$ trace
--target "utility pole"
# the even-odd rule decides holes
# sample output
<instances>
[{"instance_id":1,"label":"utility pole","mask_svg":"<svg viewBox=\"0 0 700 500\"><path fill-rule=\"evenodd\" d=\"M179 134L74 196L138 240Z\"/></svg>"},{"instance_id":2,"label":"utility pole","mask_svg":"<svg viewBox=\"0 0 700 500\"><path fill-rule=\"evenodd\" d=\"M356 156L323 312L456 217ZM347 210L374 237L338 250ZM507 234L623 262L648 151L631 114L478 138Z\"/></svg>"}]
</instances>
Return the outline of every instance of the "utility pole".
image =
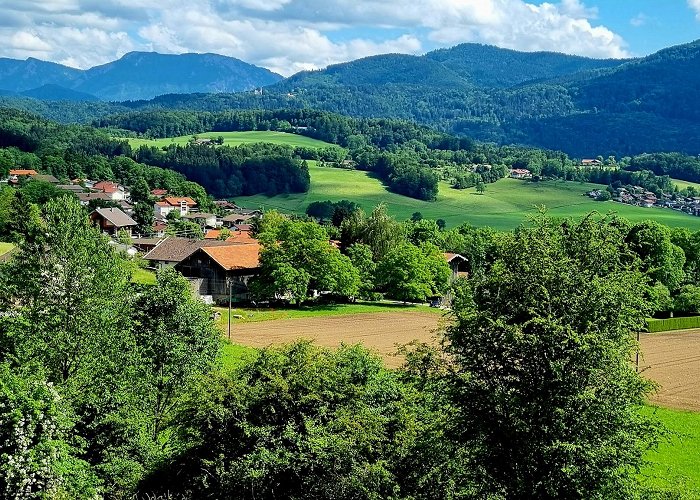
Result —
<instances>
[{"instance_id":1,"label":"utility pole","mask_svg":"<svg viewBox=\"0 0 700 500\"><path fill-rule=\"evenodd\" d=\"M232 286L230 278L227 277L226 281L227 281L228 288L229 292L228 313L228 339L230 342L231 338L231 321L232 307L231 309L232 301Z\"/></svg>"}]
</instances>

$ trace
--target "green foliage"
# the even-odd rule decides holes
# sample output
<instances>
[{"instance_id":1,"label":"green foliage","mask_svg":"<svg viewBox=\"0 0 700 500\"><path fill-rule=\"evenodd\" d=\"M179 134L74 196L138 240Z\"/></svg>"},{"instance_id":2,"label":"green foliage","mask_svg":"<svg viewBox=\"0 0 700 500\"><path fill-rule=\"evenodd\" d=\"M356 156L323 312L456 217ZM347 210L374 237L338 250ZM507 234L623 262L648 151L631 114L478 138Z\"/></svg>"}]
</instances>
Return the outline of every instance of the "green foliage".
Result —
<instances>
[{"instance_id":1,"label":"green foliage","mask_svg":"<svg viewBox=\"0 0 700 500\"><path fill-rule=\"evenodd\" d=\"M673 310L683 313L696 313L700 312L700 287L695 285L684 285L675 297L673 301Z\"/></svg>"},{"instance_id":2,"label":"green foliage","mask_svg":"<svg viewBox=\"0 0 700 500\"><path fill-rule=\"evenodd\" d=\"M311 296L313 291L326 292L345 298L356 297L359 291L360 277L358 270L352 265L351 261L329 242L327 234L323 228L312 222L281 218L274 212L263 216L257 236L263 245L260 255L261 271L253 286L257 296L264 298L281 299L287 296L299 304Z\"/></svg>"},{"instance_id":3,"label":"green foliage","mask_svg":"<svg viewBox=\"0 0 700 500\"><path fill-rule=\"evenodd\" d=\"M644 221L632 227L627 237L630 248L639 255L643 264L643 268L652 281L657 281L663 284L672 292L678 289L684 280L684 273L683 268L685 261L685 256L683 250L671 242L671 231L657 222L649 221Z\"/></svg>"},{"instance_id":4,"label":"green foliage","mask_svg":"<svg viewBox=\"0 0 700 500\"><path fill-rule=\"evenodd\" d=\"M149 485L157 485L158 491L175 487L195 498L220 498L234 492L241 499L278 496L286 498L371 498L410 497L409 484L412 474L404 474L404 466L420 464L417 446L424 425L414 389L400 382L398 375L382 368L381 361L362 348L344 346L336 351L323 350L306 343L297 343L286 347L262 350L253 360L246 361L229 375L207 379L193 394L180 419L184 438L191 448L173 464L167 464L160 475L155 475Z\"/></svg>"},{"instance_id":5,"label":"green foliage","mask_svg":"<svg viewBox=\"0 0 700 500\"><path fill-rule=\"evenodd\" d=\"M423 302L434 296L443 294L446 290L450 274L449 266L438 248L428 242L420 247L404 242L393 247L379 263L377 267L377 281L388 297L407 302Z\"/></svg>"},{"instance_id":6,"label":"green foliage","mask_svg":"<svg viewBox=\"0 0 700 500\"><path fill-rule=\"evenodd\" d=\"M198 375L209 372L218 357L220 333L210 319L210 310L206 305L192 297L188 281L170 267L158 272L156 286L147 288L137 297L134 305L133 322L136 342L139 347L141 358L138 362L138 377L142 393L139 399L149 417L149 433L154 441L162 444L167 439L163 433L168 427L172 413L179 403L182 394Z\"/></svg>"},{"instance_id":7,"label":"green foliage","mask_svg":"<svg viewBox=\"0 0 700 500\"><path fill-rule=\"evenodd\" d=\"M98 482L94 474L90 471L87 463L78 458L79 451L69 444L72 424L67 406L53 385L29 373L15 374L5 362L0 367L0 495L4 498L88 498L96 495Z\"/></svg>"},{"instance_id":8,"label":"green foliage","mask_svg":"<svg viewBox=\"0 0 700 500\"><path fill-rule=\"evenodd\" d=\"M688 329L700 328L700 316L693 316L689 317L678 317L663 319L651 319L647 320L647 330L651 333Z\"/></svg>"},{"instance_id":9,"label":"green foliage","mask_svg":"<svg viewBox=\"0 0 700 500\"><path fill-rule=\"evenodd\" d=\"M635 490L635 475L656 435L654 423L638 411L651 387L628 362L634 347L634 332L643 328L648 309L644 297L646 287L644 275L637 270L639 263L625 246L626 228L614 219L587 219L578 223L539 217L530 228L523 228L498 241L495 260L486 271L465 282L455 302L456 324L447 330L448 350L455 364L451 397L458 410L454 433L471 451L470 468L479 474L480 496L496 495L511 498L629 498Z\"/></svg>"},{"instance_id":10,"label":"green foliage","mask_svg":"<svg viewBox=\"0 0 700 500\"><path fill-rule=\"evenodd\" d=\"M366 299L374 297L376 264L373 260L372 250L368 245L360 243L356 243L347 248L346 253L352 264L359 272L360 281L358 294L360 298Z\"/></svg>"}]
</instances>

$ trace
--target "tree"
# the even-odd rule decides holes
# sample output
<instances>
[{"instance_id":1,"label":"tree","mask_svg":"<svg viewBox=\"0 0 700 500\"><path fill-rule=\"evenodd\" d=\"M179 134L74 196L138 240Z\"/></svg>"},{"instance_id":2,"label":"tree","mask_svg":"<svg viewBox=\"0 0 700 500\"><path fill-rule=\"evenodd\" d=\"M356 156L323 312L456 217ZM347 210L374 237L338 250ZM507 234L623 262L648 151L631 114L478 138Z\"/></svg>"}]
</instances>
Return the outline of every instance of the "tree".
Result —
<instances>
[{"instance_id":1,"label":"tree","mask_svg":"<svg viewBox=\"0 0 700 500\"><path fill-rule=\"evenodd\" d=\"M131 201L136 204L142 203L148 205L152 207L153 205L154 198L151 194L151 191L147 183L143 177L139 177L136 181L132 186L130 192Z\"/></svg>"},{"instance_id":2,"label":"tree","mask_svg":"<svg viewBox=\"0 0 700 500\"><path fill-rule=\"evenodd\" d=\"M170 416L190 384L199 376L208 372L215 364L219 351L220 332L210 319L211 313L208 306L193 297L187 280L171 267L158 271L156 287L149 287L137 296L133 310L133 325L140 356L138 364L138 377L142 391L141 401L150 417L149 433L154 441L163 441L163 432Z\"/></svg>"},{"instance_id":3,"label":"tree","mask_svg":"<svg viewBox=\"0 0 700 500\"><path fill-rule=\"evenodd\" d=\"M217 239L222 241L226 241L232 235L231 230L225 227L222 227L218 236Z\"/></svg>"},{"instance_id":4,"label":"tree","mask_svg":"<svg viewBox=\"0 0 700 500\"><path fill-rule=\"evenodd\" d=\"M680 290L678 294L673 301L673 309L678 312L685 313L696 313L700 312L700 287L693 285L685 285Z\"/></svg>"},{"instance_id":5,"label":"tree","mask_svg":"<svg viewBox=\"0 0 700 500\"><path fill-rule=\"evenodd\" d=\"M539 215L531 228L522 228L498 241L495 259L486 272L473 276L462 287L454 302L457 323L447 329L447 350L454 364L450 394L458 415L450 432L471 451L470 470L477 472L478 496L494 495L510 498L626 498L632 495L636 473L657 433L652 422L638 411L652 385L637 374L629 361L635 347L634 332L644 328L648 311L646 277L639 271L640 261L625 247L626 228L615 219L589 217L580 222L561 222Z\"/></svg>"},{"instance_id":6,"label":"tree","mask_svg":"<svg viewBox=\"0 0 700 500\"><path fill-rule=\"evenodd\" d=\"M69 444L72 425L69 409L53 386L30 373L14 374L8 364L0 362L0 495L4 498L90 498L96 496L98 481L86 462L78 458L79 451Z\"/></svg>"},{"instance_id":7,"label":"tree","mask_svg":"<svg viewBox=\"0 0 700 500\"><path fill-rule=\"evenodd\" d=\"M414 212L411 217L411 221L413 222L417 222L423 219L423 214L422 216L421 212Z\"/></svg>"},{"instance_id":8,"label":"tree","mask_svg":"<svg viewBox=\"0 0 700 500\"><path fill-rule=\"evenodd\" d=\"M143 488L153 485L153 492L190 491L195 498L224 498L235 492L236 498L372 498L415 497L413 480L431 460L422 456L418 444L426 437L424 419L429 422L431 415L420 410L417 391L401 381L398 373L385 370L380 360L360 346L342 346L336 350L319 349L308 342L300 342L284 347L261 350L257 356L243 363L233 373L208 377L191 395L178 419L191 446L173 463L168 463Z\"/></svg>"},{"instance_id":9,"label":"tree","mask_svg":"<svg viewBox=\"0 0 700 500\"><path fill-rule=\"evenodd\" d=\"M385 204L379 204L372 212L369 217L365 220L361 230L361 242L369 245L372 249L375 261L379 261L400 241L402 234L402 230L400 224L387 213L387 208Z\"/></svg>"},{"instance_id":10,"label":"tree","mask_svg":"<svg viewBox=\"0 0 700 500\"><path fill-rule=\"evenodd\" d=\"M482 181L477 181L476 186L476 190L478 194L482 194L485 192L486 188L486 186L484 182Z\"/></svg>"},{"instance_id":11,"label":"tree","mask_svg":"<svg viewBox=\"0 0 700 500\"><path fill-rule=\"evenodd\" d=\"M436 223L438 227L441 231L445 229L446 227L446 221L443 219L438 219L437 218Z\"/></svg>"},{"instance_id":12,"label":"tree","mask_svg":"<svg viewBox=\"0 0 700 500\"><path fill-rule=\"evenodd\" d=\"M642 221L631 228L627 237L627 241L630 247L642 260L643 269L654 283L658 281L667 287L672 293L680 287L684 279L684 272L685 256L683 250L671 242L671 233L668 228L655 221Z\"/></svg>"},{"instance_id":13,"label":"tree","mask_svg":"<svg viewBox=\"0 0 700 500\"><path fill-rule=\"evenodd\" d=\"M133 218L138 224L138 232L145 235L149 235L153 233L153 226L155 218L154 212L152 204L142 203L137 203L134 208Z\"/></svg>"},{"instance_id":14,"label":"tree","mask_svg":"<svg viewBox=\"0 0 700 500\"><path fill-rule=\"evenodd\" d=\"M371 248L367 245L361 243L357 243L350 246L346 252L352 264L359 271L360 281L358 293L361 298L372 298L375 285L376 264L373 260Z\"/></svg>"},{"instance_id":15,"label":"tree","mask_svg":"<svg viewBox=\"0 0 700 500\"><path fill-rule=\"evenodd\" d=\"M436 246L430 244L424 245L420 248L409 243L402 243L391 249L377 267L377 281L386 292L388 296L406 302L422 302L433 296L441 294L445 291L450 272L448 264Z\"/></svg>"}]
</instances>

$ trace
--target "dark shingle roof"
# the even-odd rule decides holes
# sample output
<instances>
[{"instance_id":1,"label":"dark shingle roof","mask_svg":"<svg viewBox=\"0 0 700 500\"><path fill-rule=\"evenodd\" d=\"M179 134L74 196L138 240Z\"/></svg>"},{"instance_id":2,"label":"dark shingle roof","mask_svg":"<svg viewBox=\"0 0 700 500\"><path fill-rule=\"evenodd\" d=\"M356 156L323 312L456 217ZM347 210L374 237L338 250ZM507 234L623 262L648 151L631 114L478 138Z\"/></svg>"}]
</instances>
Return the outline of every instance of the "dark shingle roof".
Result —
<instances>
[{"instance_id":1,"label":"dark shingle roof","mask_svg":"<svg viewBox=\"0 0 700 500\"><path fill-rule=\"evenodd\" d=\"M207 247L233 245L229 242L216 240L196 240L184 238L168 237L161 242L151 251L144 255L144 259L154 261L180 262L200 248Z\"/></svg>"},{"instance_id":2,"label":"dark shingle roof","mask_svg":"<svg viewBox=\"0 0 700 500\"><path fill-rule=\"evenodd\" d=\"M117 227L121 227L134 226L138 225L135 221L120 209L118 208L99 208L94 211L112 224Z\"/></svg>"}]
</instances>

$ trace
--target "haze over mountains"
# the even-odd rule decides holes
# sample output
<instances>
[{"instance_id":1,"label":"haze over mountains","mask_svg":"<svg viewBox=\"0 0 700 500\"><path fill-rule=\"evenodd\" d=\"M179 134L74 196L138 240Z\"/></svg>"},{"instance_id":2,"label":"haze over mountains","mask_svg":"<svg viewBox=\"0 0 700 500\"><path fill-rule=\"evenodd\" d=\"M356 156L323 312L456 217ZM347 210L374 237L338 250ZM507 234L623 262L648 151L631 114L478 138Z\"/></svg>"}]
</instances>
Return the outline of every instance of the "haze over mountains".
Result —
<instances>
[{"instance_id":1,"label":"haze over mountains","mask_svg":"<svg viewBox=\"0 0 700 500\"><path fill-rule=\"evenodd\" d=\"M32 99L2 98L1 104L15 106L65 121L91 120L107 114L154 108L183 109L212 111L247 108L316 108L353 116L409 119L451 132L498 143L518 143L561 150L573 155L624 155L652 151L678 151L700 154L700 42L668 48L644 58L625 60L600 60L554 53L528 53L475 44L464 44L418 56L391 54L375 56L302 73L286 78L231 58L209 54L173 56L138 53L128 54L118 61L82 72L35 60L9 62L0 59L0 89L14 90L39 99L65 99L84 102L91 94L103 99L140 101L117 104L97 103L51 103L50 107ZM264 86L264 93L232 92ZM27 92L26 86L33 83L44 87ZM46 86L56 84L70 91Z\"/></svg>"},{"instance_id":2,"label":"haze over mountains","mask_svg":"<svg viewBox=\"0 0 700 500\"><path fill-rule=\"evenodd\" d=\"M26 60L0 59L0 89L42 99L88 100L86 94L105 101L118 101L146 99L169 93L217 92L237 92L271 84L283 79L280 75L234 58L212 54L188 54L174 55L131 51L118 60L83 71L53 63L30 58ZM74 97L68 91L78 92Z\"/></svg>"}]
</instances>

